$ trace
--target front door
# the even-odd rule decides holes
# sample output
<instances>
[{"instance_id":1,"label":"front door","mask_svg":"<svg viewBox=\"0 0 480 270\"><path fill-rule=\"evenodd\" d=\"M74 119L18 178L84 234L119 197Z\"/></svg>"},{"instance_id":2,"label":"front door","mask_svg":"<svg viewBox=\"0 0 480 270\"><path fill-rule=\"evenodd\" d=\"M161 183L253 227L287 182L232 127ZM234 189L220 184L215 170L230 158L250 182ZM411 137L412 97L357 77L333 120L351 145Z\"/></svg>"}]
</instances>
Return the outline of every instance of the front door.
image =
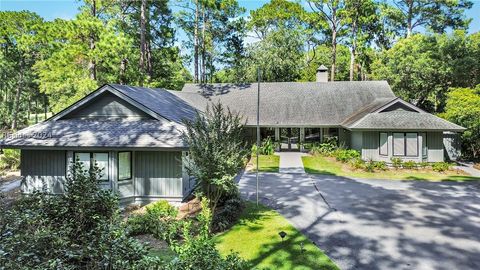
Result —
<instances>
[{"instance_id":1,"label":"front door","mask_svg":"<svg viewBox=\"0 0 480 270\"><path fill-rule=\"evenodd\" d=\"M299 151L300 147L299 143L300 141L300 129L298 128L281 128L280 131L281 151Z\"/></svg>"}]
</instances>

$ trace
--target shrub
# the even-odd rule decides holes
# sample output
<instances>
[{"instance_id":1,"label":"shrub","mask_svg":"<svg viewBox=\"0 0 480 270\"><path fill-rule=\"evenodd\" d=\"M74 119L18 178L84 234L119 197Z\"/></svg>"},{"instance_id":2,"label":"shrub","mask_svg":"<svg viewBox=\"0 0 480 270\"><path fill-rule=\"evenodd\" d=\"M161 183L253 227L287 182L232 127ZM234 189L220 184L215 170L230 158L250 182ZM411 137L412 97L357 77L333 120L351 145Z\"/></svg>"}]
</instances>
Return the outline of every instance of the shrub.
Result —
<instances>
[{"instance_id":1,"label":"shrub","mask_svg":"<svg viewBox=\"0 0 480 270\"><path fill-rule=\"evenodd\" d=\"M437 163L432 163L432 169L437 172L442 172L450 170L452 166L450 163L446 162L435 162Z\"/></svg>"},{"instance_id":2,"label":"shrub","mask_svg":"<svg viewBox=\"0 0 480 270\"><path fill-rule=\"evenodd\" d=\"M131 215L127 220L127 225L130 235L147 234L151 234L157 238L165 241L169 243L180 237L183 221L175 219L179 210L172 206L166 200L161 200L145 206L145 213Z\"/></svg>"},{"instance_id":3,"label":"shrub","mask_svg":"<svg viewBox=\"0 0 480 270\"><path fill-rule=\"evenodd\" d=\"M238 270L251 269L251 267L235 253L229 254L224 260L215 247L215 243L208 233L208 228L204 226L199 226L202 228L202 232L197 236L192 235L191 230L192 222L185 222L183 228L184 243L180 245L175 244L172 246L174 250L178 255L178 260L174 260L170 265L169 269L181 270L200 269L222 270L225 269ZM212 216L205 212L200 219L202 224L210 224ZM205 209L209 209L206 206Z\"/></svg>"},{"instance_id":4,"label":"shrub","mask_svg":"<svg viewBox=\"0 0 480 270\"><path fill-rule=\"evenodd\" d=\"M4 149L3 152L4 152L0 157L0 170L18 170L20 166L20 151L17 149Z\"/></svg>"},{"instance_id":5,"label":"shrub","mask_svg":"<svg viewBox=\"0 0 480 270\"><path fill-rule=\"evenodd\" d=\"M232 226L238 219L244 208L244 202L238 196L237 198L233 198L226 201L223 206L216 212L213 218L212 225L212 231L217 232L224 231Z\"/></svg>"},{"instance_id":6,"label":"shrub","mask_svg":"<svg viewBox=\"0 0 480 270\"><path fill-rule=\"evenodd\" d=\"M375 170L375 162L371 160L370 160L366 162L364 168L365 171L368 172L374 172Z\"/></svg>"},{"instance_id":7,"label":"shrub","mask_svg":"<svg viewBox=\"0 0 480 270\"><path fill-rule=\"evenodd\" d=\"M329 143L324 143L320 144L314 144L311 148L310 152L312 155L331 156L336 149L337 149L336 145Z\"/></svg>"},{"instance_id":8,"label":"shrub","mask_svg":"<svg viewBox=\"0 0 480 270\"><path fill-rule=\"evenodd\" d=\"M267 137L267 138L263 140L260 147L256 147L258 146L255 144L252 145L251 154L256 156L257 150L259 155L273 155L275 151L275 143L269 138L271 137Z\"/></svg>"},{"instance_id":9,"label":"shrub","mask_svg":"<svg viewBox=\"0 0 480 270\"><path fill-rule=\"evenodd\" d=\"M346 163L355 158L360 158L360 154L358 151L351 149L337 149L334 153L333 155L335 156L337 161L342 161L340 162Z\"/></svg>"},{"instance_id":10,"label":"shrub","mask_svg":"<svg viewBox=\"0 0 480 270\"><path fill-rule=\"evenodd\" d=\"M402 167L405 169L416 169L417 167L417 165L415 161L410 160L408 161L403 162Z\"/></svg>"},{"instance_id":11,"label":"shrub","mask_svg":"<svg viewBox=\"0 0 480 270\"><path fill-rule=\"evenodd\" d=\"M365 167L365 161L360 158L354 158L350 160L350 163L349 161L351 167L355 169L364 169Z\"/></svg>"},{"instance_id":12,"label":"shrub","mask_svg":"<svg viewBox=\"0 0 480 270\"><path fill-rule=\"evenodd\" d=\"M146 210L146 213L158 217L156 218L170 217L174 218L177 216L178 212L177 208L171 205L165 200L160 200L145 206Z\"/></svg>"},{"instance_id":13,"label":"shrub","mask_svg":"<svg viewBox=\"0 0 480 270\"><path fill-rule=\"evenodd\" d=\"M387 170L387 166L386 162L382 161L377 161L373 163L373 165L375 169L375 170L379 170L383 171Z\"/></svg>"},{"instance_id":14,"label":"shrub","mask_svg":"<svg viewBox=\"0 0 480 270\"><path fill-rule=\"evenodd\" d=\"M402 167L402 163L403 163L402 159L397 157L393 157L391 158L392 166L396 169L398 169Z\"/></svg>"},{"instance_id":15,"label":"shrub","mask_svg":"<svg viewBox=\"0 0 480 270\"><path fill-rule=\"evenodd\" d=\"M95 168L90 172L83 171L80 163L75 162L72 166L73 176L68 176L65 185L65 194L61 196L53 196L47 193L37 191L28 196L21 197L13 207L2 214L0 221L0 265L6 269L120 269L135 268L139 262L143 262L147 254L147 249L134 239L127 235L120 219L118 208L118 198L110 191L101 189L98 184L99 169Z\"/></svg>"}]
</instances>

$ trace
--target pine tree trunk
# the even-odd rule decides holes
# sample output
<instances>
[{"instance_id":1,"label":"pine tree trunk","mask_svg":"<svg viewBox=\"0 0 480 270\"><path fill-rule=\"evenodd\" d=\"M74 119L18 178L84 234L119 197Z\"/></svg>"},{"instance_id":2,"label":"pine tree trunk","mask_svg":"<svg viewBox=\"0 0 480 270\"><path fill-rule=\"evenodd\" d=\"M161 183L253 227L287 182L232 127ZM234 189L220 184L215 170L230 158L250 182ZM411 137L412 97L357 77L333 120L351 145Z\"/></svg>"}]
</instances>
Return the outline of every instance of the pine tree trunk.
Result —
<instances>
[{"instance_id":1,"label":"pine tree trunk","mask_svg":"<svg viewBox=\"0 0 480 270\"><path fill-rule=\"evenodd\" d=\"M356 19L355 19L352 26L352 47L350 51L350 72L349 77L350 81L353 81L354 79L355 59L356 55L357 37L357 28Z\"/></svg>"},{"instance_id":2,"label":"pine tree trunk","mask_svg":"<svg viewBox=\"0 0 480 270\"><path fill-rule=\"evenodd\" d=\"M95 60L91 59L90 59L88 64L88 68L90 76L90 79L95 80L96 80L96 65ZM90 49L91 51L95 49L95 38L94 33L90 33ZM95 18L96 18L96 0L93 0L92 3L91 11L91 15Z\"/></svg>"},{"instance_id":3,"label":"pine tree trunk","mask_svg":"<svg viewBox=\"0 0 480 270\"><path fill-rule=\"evenodd\" d=\"M194 30L194 79L195 83L198 83L199 76L198 71L199 64L198 49L199 44L198 33L199 13L199 1L197 0L195 1L196 5L195 15Z\"/></svg>"},{"instance_id":4,"label":"pine tree trunk","mask_svg":"<svg viewBox=\"0 0 480 270\"><path fill-rule=\"evenodd\" d=\"M18 124L18 113L20 101L21 93L23 89L23 64L21 64L19 78L19 83L18 81L17 88L15 98L15 102L12 119L12 124L11 129L14 130L17 128Z\"/></svg>"},{"instance_id":5,"label":"pine tree trunk","mask_svg":"<svg viewBox=\"0 0 480 270\"><path fill-rule=\"evenodd\" d=\"M36 97L35 100L35 122L37 125L38 121L38 97Z\"/></svg>"},{"instance_id":6,"label":"pine tree trunk","mask_svg":"<svg viewBox=\"0 0 480 270\"><path fill-rule=\"evenodd\" d=\"M332 57L331 76L331 81L334 81L335 79L336 60L336 53L337 41L336 37L337 33L335 28L333 28L332 31Z\"/></svg>"},{"instance_id":7,"label":"pine tree trunk","mask_svg":"<svg viewBox=\"0 0 480 270\"><path fill-rule=\"evenodd\" d=\"M206 23L205 6L203 6L202 11L202 56L201 77L201 81L202 83L206 83Z\"/></svg>"},{"instance_id":8,"label":"pine tree trunk","mask_svg":"<svg viewBox=\"0 0 480 270\"><path fill-rule=\"evenodd\" d=\"M145 68L146 47L145 29L146 11L146 0L141 0L140 15L140 57L139 64L142 74L145 74L146 69ZM139 84L143 85L143 79L141 79Z\"/></svg>"}]
</instances>

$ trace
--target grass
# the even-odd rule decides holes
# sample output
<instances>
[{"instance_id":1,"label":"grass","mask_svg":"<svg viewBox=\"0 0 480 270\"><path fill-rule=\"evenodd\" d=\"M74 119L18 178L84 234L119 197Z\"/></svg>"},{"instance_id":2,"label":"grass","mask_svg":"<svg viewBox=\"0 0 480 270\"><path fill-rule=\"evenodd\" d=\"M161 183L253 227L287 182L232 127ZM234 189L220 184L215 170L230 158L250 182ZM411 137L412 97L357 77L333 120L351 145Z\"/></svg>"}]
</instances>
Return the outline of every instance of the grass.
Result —
<instances>
[{"instance_id":1,"label":"grass","mask_svg":"<svg viewBox=\"0 0 480 270\"><path fill-rule=\"evenodd\" d=\"M467 175L463 171L457 170L453 170L441 173L433 171L430 169L414 169L410 170L402 169L387 169L386 171L374 172L366 172L362 170L354 170L350 168L348 164L344 164L330 157L314 156L304 156L302 158L306 173L343 176L358 178L383 179L406 180L418 180L441 181L457 181L480 180L480 178Z\"/></svg>"},{"instance_id":2,"label":"grass","mask_svg":"<svg viewBox=\"0 0 480 270\"><path fill-rule=\"evenodd\" d=\"M340 269L323 252L296 229L283 217L275 211L264 206L257 206L253 203L249 202L240 219L229 231L220 234L215 237L216 245L221 254L227 256L231 251L238 252L242 258L249 261L252 267L260 269ZM287 235L283 242L278 233L283 230ZM304 252L301 251L301 242L304 246Z\"/></svg>"},{"instance_id":3,"label":"grass","mask_svg":"<svg viewBox=\"0 0 480 270\"><path fill-rule=\"evenodd\" d=\"M279 172L279 165L280 157L276 155L259 155L259 164L260 172ZM249 163L252 167L252 171L256 172L256 156L252 156L252 157Z\"/></svg>"}]
</instances>

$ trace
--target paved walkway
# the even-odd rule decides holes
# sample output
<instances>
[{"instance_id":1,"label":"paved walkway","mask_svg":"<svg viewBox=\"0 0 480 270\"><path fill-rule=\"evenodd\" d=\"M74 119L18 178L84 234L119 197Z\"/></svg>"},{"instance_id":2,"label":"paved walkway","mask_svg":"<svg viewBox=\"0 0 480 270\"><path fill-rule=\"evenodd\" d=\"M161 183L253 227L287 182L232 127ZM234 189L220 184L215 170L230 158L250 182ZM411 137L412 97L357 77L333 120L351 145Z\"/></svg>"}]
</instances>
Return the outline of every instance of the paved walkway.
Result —
<instances>
[{"instance_id":1,"label":"paved walkway","mask_svg":"<svg viewBox=\"0 0 480 270\"><path fill-rule=\"evenodd\" d=\"M305 153L299 152L278 152L274 154L281 156L280 157L279 170L280 173L305 173L304 167L303 164L301 157L306 155Z\"/></svg>"},{"instance_id":2,"label":"paved walkway","mask_svg":"<svg viewBox=\"0 0 480 270\"><path fill-rule=\"evenodd\" d=\"M0 191L3 192L8 192L21 186L21 180L12 180L14 181L7 182L0 185Z\"/></svg>"},{"instance_id":3,"label":"paved walkway","mask_svg":"<svg viewBox=\"0 0 480 270\"><path fill-rule=\"evenodd\" d=\"M469 162L459 162L460 165L456 166L453 167L456 169L460 169L466 172L475 177L480 177L480 170L476 169L473 167L473 163Z\"/></svg>"},{"instance_id":4,"label":"paved walkway","mask_svg":"<svg viewBox=\"0 0 480 270\"><path fill-rule=\"evenodd\" d=\"M480 182L474 181L461 183L449 182L440 182L352 179L335 176L300 174L260 173L260 196L261 202L277 210L306 235L344 270L355 269L382 270L386 269L447 270L453 269L472 270L480 269ZM255 199L255 174L244 174L239 182L242 196ZM324 196L332 208L327 207L319 192Z\"/></svg>"}]
</instances>

